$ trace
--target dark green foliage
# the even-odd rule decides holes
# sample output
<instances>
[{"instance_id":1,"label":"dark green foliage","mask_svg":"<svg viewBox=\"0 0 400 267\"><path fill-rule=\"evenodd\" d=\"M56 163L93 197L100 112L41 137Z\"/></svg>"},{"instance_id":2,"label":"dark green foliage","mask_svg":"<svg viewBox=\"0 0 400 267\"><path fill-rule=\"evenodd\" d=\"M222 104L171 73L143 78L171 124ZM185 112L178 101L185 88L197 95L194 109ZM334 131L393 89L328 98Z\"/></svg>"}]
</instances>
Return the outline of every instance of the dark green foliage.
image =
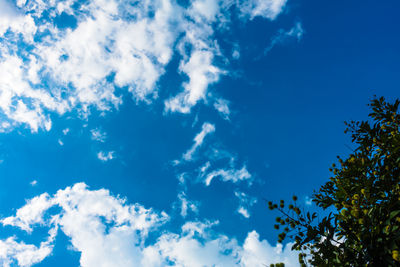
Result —
<instances>
[{"instance_id":1,"label":"dark green foliage","mask_svg":"<svg viewBox=\"0 0 400 267\"><path fill-rule=\"evenodd\" d=\"M303 266L309 265L316 266L400 266L400 128L400 116L398 109L400 101L396 100L393 104L386 102L384 98L373 99L370 105L372 111L369 115L370 121L352 122L346 123L347 128L345 132L351 132L352 141L356 147L346 160L338 157L339 166L333 164L331 169L333 176L312 197L315 204L324 210L333 210L327 216L320 218L314 213L303 211L296 201L298 197L293 197L293 202L285 209L285 204L282 200L279 206L272 202L268 203L270 209L279 211L282 216L277 218L275 228L284 230L278 235L280 243L287 237L294 241L292 249L302 251L299 255L299 263Z\"/></svg>"}]
</instances>

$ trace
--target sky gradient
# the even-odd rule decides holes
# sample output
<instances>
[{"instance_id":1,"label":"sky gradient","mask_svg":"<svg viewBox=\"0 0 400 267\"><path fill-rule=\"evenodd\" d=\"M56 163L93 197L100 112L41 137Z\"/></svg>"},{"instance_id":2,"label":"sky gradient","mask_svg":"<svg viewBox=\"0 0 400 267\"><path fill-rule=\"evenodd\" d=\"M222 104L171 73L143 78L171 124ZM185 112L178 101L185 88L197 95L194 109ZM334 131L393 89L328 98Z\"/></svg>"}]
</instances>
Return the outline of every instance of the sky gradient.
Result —
<instances>
[{"instance_id":1,"label":"sky gradient","mask_svg":"<svg viewBox=\"0 0 400 267\"><path fill-rule=\"evenodd\" d=\"M35 0L0 0L0 265L5 266L246 266L268 266L272 263L283 262L288 266L298 266L296 253L290 250L290 244L277 244L277 233L272 227L277 214L268 210L265 200L289 199L295 193L306 208L315 209L309 199L314 191L330 177L329 168L338 155L345 157L351 150L351 139L344 134L344 121L367 119L369 102L375 94L393 100L399 96L400 37L398 33L400 3L394 0L382 2L371 1L249 0L195 0L191 1L157 0L150 1L84 0L47 1Z\"/></svg>"}]
</instances>

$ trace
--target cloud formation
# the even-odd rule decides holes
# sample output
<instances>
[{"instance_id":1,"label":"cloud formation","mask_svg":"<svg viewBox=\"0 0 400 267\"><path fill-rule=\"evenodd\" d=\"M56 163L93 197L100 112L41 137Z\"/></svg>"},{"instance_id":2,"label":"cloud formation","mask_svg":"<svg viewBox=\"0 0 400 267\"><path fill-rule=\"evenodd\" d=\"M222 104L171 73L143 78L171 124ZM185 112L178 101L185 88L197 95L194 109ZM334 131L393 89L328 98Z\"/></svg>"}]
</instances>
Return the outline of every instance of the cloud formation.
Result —
<instances>
[{"instance_id":1,"label":"cloud formation","mask_svg":"<svg viewBox=\"0 0 400 267\"><path fill-rule=\"evenodd\" d=\"M128 205L124 200L112 196L109 191L103 189L94 191L88 190L86 184L80 183L59 191L53 196L45 193L28 201L26 205L16 211L16 215L1 220L1 224L14 226L31 233L34 225L43 225L50 228L48 240L41 243L39 247L15 241L15 237L0 241L0 245L5 248L0 254L0 263L6 265L15 261L22 266L29 266L42 260L51 253L56 232L58 226L68 236L74 249L81 252L80 262L82 266L134 266L140 257L144 239L151 228L155 227L169 218L165 213L156 213L138 204ZM61 211L48 217L49 209L53 207L59 207Z\"/></svg>"},{"instance_id":2,"label":"cloud formation","mask_svg":"<svg viewBox=\"0 0 400 267\"><path fill-rule=\"evenodd\" d=\"M97 0L82 2L77 0L61 1L42 1L38 0L9 2L0 0L0 68L2 72L0 83L0 111L5 117L0 130L4 131L14 126L25 125L35 132L41 129L49 130L52 126L51 114L76 111L83 116L88 116L91 109L106 111L118 107L122 102L122 92L129 92L135 100L149 103L158 96L158 80L166 71L166 67L176 53L180 61L178 72L187 80L182 83L182 91L165 101L165 111L188 113L198 102L206 100L210 85L217 82L226 71L215 62L217 57L222 57L215 35L216 31L230 23L231 10L237 8L243 16L249 19L259 16L272 20L282 11L286 1L280 0L234 2L227 0L193 0L186 8L171 0L141 1ZM60 18L67 18L70 23L63 23Z\"/></svg>"},{"instance_id":3,"label":"cloud formation","mask_svg":"<svg viewBox=\"0 0 400 267\"><path fill-rule=\"evenodd\" d=\"M215 100L214 107L220 114L225 120L229 120L230 112L231 114L229 107L229 101L228 101L224 99L219 98Z\"/></svg>"},{"instance_id":4,"label":"cloud formation","mask_svg":"<svg viewBox=\"0 0 400 267\"><path fill-rule=\"evenodd\" d=\"M193 156L196 151L203 143L204 139L206 136L215 132L215 127L214 125L207 122L204 122L202 126L202 130L196 135L194 139L194 143L191 148L184 153L182 157L183 157L184 160L188 161L192 160Z\"/></svg>"},{"instance_id":5,"label":"cloud formation","mask_svg":"<svg viewBox=\"0 0 400 267\"><path fill-rule=\"evenodd\" d=\"M198 213L198 209L199 203L195 201L188 200L188 199L185 192L183 191L178 194L178 202L180 210L180 215L185 218L187 215L189 211L190 211L197 214Z\"/></svg>"},{"instance_id":6,"label":"cloud formation","mask_svg":"<svg viewBox=\"0 0 400 267\"><path fill-rule=\"evenodd\" d=\"M206 178L204 180L205 185L208 186L210 185L212 180L217 177L220 177L222 181L230 181L234 183L251 179L251 175L248 171L245 165L240 169L233 169L235 168L227 169L218 169L211 172L207 174Z\"/></svg>"},{"instance_id":7,"label":"cloud formation","mask_svg":"<svg viewBox=\"0 0 400 267\"><path fill-rule=\"evenodd\" d=\"M250 218L250 214L249 210L257 201L258 200L254 197L251 197L246 194L246 193L237 191L236 193L235 191L235 195L239 200L239 206L237 210L237 212L247 219Z\"/></svg>"},{"instance_id":8,"label":"cloud formation","mask_svg":"<svg viewBox=\"0 0 400 267\"><path fill-rule=\"evenodd\" d=\"M49 228L48 237L38 245L27 244L15 237L10 237L4 240L0 240L0 263L4 266L10 266L16 263L21 266L31 266L49 257L56 242L58 228L70 239L72 248L80 253L80 266L85 267L107 267L116 266L127 267L140 265L145 267L166 266L244 266L249 267L267 265L271 263L283 262L288 266L297 266L297 253L290 250L290 243L284 248L279 244L275 247L270 245L267 241L261 240L257 232L253 231L248 234L242 245L235 239L213 231L213 226L219 222L207 222L190 221L183 224L180 233L174 233L166 231L158 232L159 236L155 242L145 244L149 233L153 233L169 219L167 214L148 209L139 204L129 204L123 199L112 196L107 189L89 190L85 184L79 183L64 189L51 196L47 192L28 201L26 205L16 211L16 215L1 219L1 224L17 227L32 234L35 225Z\"/></svg>"},{"instance_id":9,"label":"cloud formation","mask_svg":"<svg viewBox=\"0 0 400 267\"><path fill-rule=\"evenodd\" d=\"M273 20L281 13L287 1L288 0L248 0L250 1L245 1L241 2L240 7L243 16L248 17L250 17L250 19L253 19L258 16L266 18Z\"/></svg>"}]
</instances>

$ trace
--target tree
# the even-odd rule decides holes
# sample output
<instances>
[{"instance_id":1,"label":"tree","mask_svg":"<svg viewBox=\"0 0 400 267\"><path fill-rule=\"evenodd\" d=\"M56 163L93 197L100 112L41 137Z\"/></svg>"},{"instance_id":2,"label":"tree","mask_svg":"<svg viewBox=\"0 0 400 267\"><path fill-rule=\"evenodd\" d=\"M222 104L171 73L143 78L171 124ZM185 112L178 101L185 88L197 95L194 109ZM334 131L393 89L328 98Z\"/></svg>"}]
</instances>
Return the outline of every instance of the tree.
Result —
<instances>
[{"instance_id":1,"label":"tree","mask_svg":"<svg viewBox=\"0 0 400 267\"><path fill-rule=\"evenodd\" d=\"M338 157L338 167L334 163L330 171L334 174L319 190L314 192L312 200L321 210L320 214L307 212L299 206L296 196L288 207L282 199L279 204L268 202L270 210L279 210L281 216L276 218L275 229L284 229L279 235L279 243L288 238L294 241L292 249L299 250L299 261L302 267L309 265L316 266L400 266L400 131L399 99L390 104L382 97L373 99L369 105L372 111L367 121L353 121L345 123L347 127L345 133L349 132L356 149L345 159Z\"/></svg>"}]
</instances>

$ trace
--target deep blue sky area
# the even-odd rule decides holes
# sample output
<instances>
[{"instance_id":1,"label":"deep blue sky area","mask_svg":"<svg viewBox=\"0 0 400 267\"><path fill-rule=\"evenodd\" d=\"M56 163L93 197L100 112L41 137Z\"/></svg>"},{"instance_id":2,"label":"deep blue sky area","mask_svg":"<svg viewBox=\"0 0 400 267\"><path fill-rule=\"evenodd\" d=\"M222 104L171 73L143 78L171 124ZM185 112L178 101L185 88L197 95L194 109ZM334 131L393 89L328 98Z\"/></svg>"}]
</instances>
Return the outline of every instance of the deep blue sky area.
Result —
<instances>
[{"instance_id":1,"label":"deep blue sky area","mask_svg":"<svg viewBox=\"0 0 400 267\"><path fill-rule=\"evenodd\" d=\"M344 121L366 120L369 112L367 105L374 96L385 96L390 102L399 97L400 69L399 1L320 1L302 0L274 1L284 3L275 18L268 15L254 15L243 6L222 7L222 1L198 1L206 4L203 10L213 10L212 3L221 3L216 20L198 19L189 10L175 25L194 23L188 29L181 26L172 29L171 55L168 61L155 64L161 71L145 100L138 98L141 81L146 81L150 71L146 69L127 83L118 85L118 73L126 58L107 52L86 72L78 72L91 58L80 60L97 49L92 45L84 57L78 53L80 40L62 42L69 32L79 30L92 13L91 6L84 10L77 10L80 5L71 6L73 14L62 13L52 17L55 7L44 6L48 13L38 14L35 0L18 7L15 1L0 2L4 22L0 19L0 73L6 70L5 62L14 55L30 63L34 56L39 64L38 81L29 80L28 70L34 67L27 62L21 79L30 85L21 91L40 88L56 99L58 92L65 98L78 96L86 87L79 87L79 77L95 77L94 96L110 107L105 109L88 99L88 112L84 107L84 100L77 100L63 113L26 93L13 93L11 112L7 110L0 98L0 123L10 123L9 127L2 127L0 135L0 218L12 216L30 199L46 192L51 196L60 190L79 182L87 183L89 190L108 189L112 196L126 199L125 204L139 203L159 214L164 210L170 219L151 232L141 246L151 245L164 233L180 234L182 225L188 222L220 222L212 227L212 237L223 235L238 242L239 249L251 231L257 231L260 240L265 240L275 247L278 233L273 229L276 213L268 211L266 200L290 199L294 193L310 209L305 200L330 177L329 168L338 155L345 157L353 148L349 135L344 134ZM31 260L34 266L95 266L93 261L84 261L85 251L66 230L67 226L61 223L51 252L42 260ZM208 82L201 97L191 104L183 103L190 109L182 112L168 108L168 101L190 87L190 80L199 82L185 66L193 57L194 52L211 53L213 57L209 65L200 60L192 65L193 70L202 64L210 69L218 68L220 74L214 81L212 71L200 77ZM32 223L33 233L28 233L16 225L4 225L0 231L0 240L15 236L15 240L38 246L47 238L49 226L44 218L42 223ZM47 43L38 37L48 33L37 32L32 42L13 26L3 33L1 26L30 14L35 18L35 24L50 27L43 21L48 20L64 34L51 32ZM28 115L28 122L18 115L17 101L26 101L28 108L51 120L51 129L41 125L35 130L29 122L36 119ZM95 34L99 36L112 28L104 41L105 51L117 50L119 26L110 22ZM149 55L150 62L156 62L158 54L151 55L153 46L145 44L142 55L138 47L126 51L137 54L131 60L140 60ZM54 65L45 55L53 46L69 55ZM14 92L13 86L5 75L0 75L0 92ZM123 101L119 104L111 103L103 88L116 88L113 92ZM207 187L204 177L220 170L234 173L229 177L219 173ZM230 108L228 116L213 107L220 99ZM182 196L196 207L182 215ZM175 12L185 12L197 1L184 4L177 2ZM170 256L162 265L191 265ZM0 263L21 264L11 252ZM251 178L235 181L239 169L246 170ZM196 139L208 124L213 127L196 146ZM132 43L148 42L146 38L125 34ZM104 65L108 79L97 78ZM127 73L136 71L141 63L127 67ZM199 41L195 42L188 38L190 30ZM249 216L238 213L239 207L245 208ZM129 24L141 16L126 13L131 16ZM184 159L190 148L194 149L190 159ZM117 18L124 9L120 6L119 13L109 17ZM141 9L139 5L131 4L132 10ZM26 52L14 54L16 48ZM202 175L200 169L209 164ZM166 45L158 39L155 43ZM238 56L231 55L236 49ZM246 197L237 197L242 192Z\"/></svg>"}]
</instances>

